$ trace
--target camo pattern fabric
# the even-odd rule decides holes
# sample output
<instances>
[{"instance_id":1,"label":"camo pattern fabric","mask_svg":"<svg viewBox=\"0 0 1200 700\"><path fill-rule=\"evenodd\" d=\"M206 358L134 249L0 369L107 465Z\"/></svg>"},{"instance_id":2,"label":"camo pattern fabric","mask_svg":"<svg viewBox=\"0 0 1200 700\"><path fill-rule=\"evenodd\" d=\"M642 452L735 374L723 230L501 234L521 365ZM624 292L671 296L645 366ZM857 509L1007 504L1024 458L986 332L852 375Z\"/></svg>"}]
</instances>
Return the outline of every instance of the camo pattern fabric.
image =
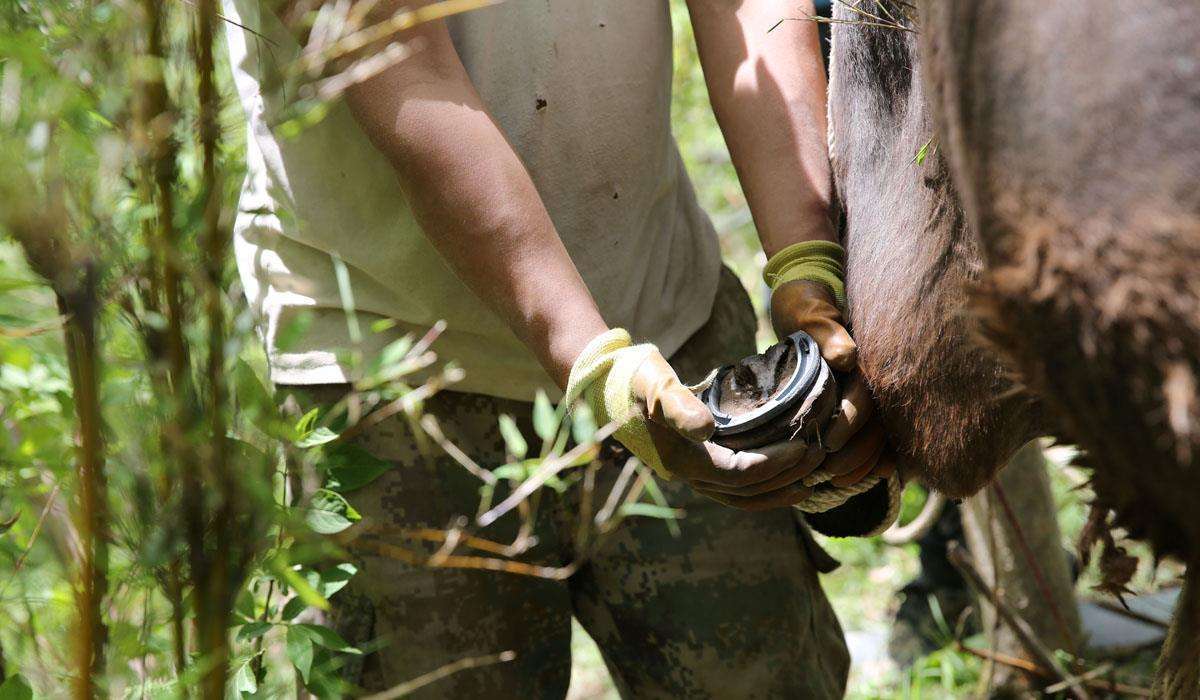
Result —
<instances>
[{"instance_id":1,"label":"camo pattern fabric","mask_svg":"<svg viewBox=\"0 0 1200 700\"><path fill-rule=\"evenodd\" d=\"M580 481L561 493L547 487L531 501L533 545L516 560L545 568L540 576L461 568L431 568L407 563L397 548L429 555L437 546L422 547L397 533L418 528L444 529L479 510L482 481L436 446L422 446L402 417L392 417L359 434L357 444L396 467L348 498L363 517L347 547L357 556L360 572L332 601L334 626L352 643L374 650L345 667L351 682L368 691L382 691L464 659L514 651L514 660L460 670L420 688L417 698L561 698L567 693L571 671L571 616L575 616L596 641L620 694L627 698L841 698L850 663L841 627L818 583L813 542L790 509L748 514L706 500L679 483L661 484L668 503L685 512L674 534L663 519L629 516L606 535L597 534L594 524L628 457L618 447L606 447L590 490ZM529 403L446 391L425 402L424 413L435 416L446 438L487 469L508 461L496 417L513 415L534 452L540 443L533 430ZM725 269L710 320L671 360L685 382L696 382L716 367L754 352L755 317L749 299L734 274ZM495 542L511 543L518 537L521 518L514 512L475 534ZM310 405L331 404L342 396L346 387L283 387ZM460 544L454 553L496 557ZM494 503L508 493L499 488Z\"/></svg>"}]
</instances>

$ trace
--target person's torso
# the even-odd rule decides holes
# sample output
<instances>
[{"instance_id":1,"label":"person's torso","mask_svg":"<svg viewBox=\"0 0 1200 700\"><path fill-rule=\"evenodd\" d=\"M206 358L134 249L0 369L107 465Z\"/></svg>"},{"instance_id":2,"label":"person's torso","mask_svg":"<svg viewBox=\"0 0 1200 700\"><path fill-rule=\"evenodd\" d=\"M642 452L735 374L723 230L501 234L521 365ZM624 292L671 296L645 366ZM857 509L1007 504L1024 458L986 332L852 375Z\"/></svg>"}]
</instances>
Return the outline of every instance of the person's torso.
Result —
<instances>
[{"instance_id":1,"label":"person's torso","mask_svg":"<svg viewBox=\"0 0 1200 700\"><path fill-rule=\"evenodd\" d=\"M669 354L707 319L716 285L720 256L711 226L696 202L670 132L671 30L666 0L510 0L448 20L454 43L485 104L528 169L558 231L607 322L658 344ZM335 100L322 120L293 134L275 123L292 96L264 87L299 51L294 39L254 0L225 0L226 11L267 39L228 27L236 84L249 118L247 179L235 232L239 267L251 302L263 312L274 379L286 383L319 383L346 379L333 351L349 341L332 255L345 263L356 309L363 314L393 319L396 332L417 332L443 318L448 328L434 348L444 360L455 359L467 371L462 390L527 399L539 385L554 390L532 356L494 314L464 287L421 234L387 160L370 144L343 103ZM279 330L302 308L317 314L305 337L287 348L274 347ZM367 351L389 338L368 338Z\"/></svg>"}]
</instances>

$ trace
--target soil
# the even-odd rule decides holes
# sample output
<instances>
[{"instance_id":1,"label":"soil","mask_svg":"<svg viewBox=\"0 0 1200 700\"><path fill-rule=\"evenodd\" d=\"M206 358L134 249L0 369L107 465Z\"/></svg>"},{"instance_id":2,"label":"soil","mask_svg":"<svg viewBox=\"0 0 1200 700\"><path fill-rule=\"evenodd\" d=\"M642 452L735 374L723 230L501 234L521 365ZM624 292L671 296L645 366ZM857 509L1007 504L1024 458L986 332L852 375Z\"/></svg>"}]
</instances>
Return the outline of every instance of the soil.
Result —
<instances>
[{"instance_id":1,"label":"soil","mask_svg":"<svg viewBox=\"0 0 1200 700\"><path fill-rule=\"evenodd\" d=\"M777 394L782 386L795 370L797 365L797 356L795 348L791 343L775 344L764 353L743 359L721 378L719 408L728 415L736 416L758 409Z\"/></svg>"}]
</instances>

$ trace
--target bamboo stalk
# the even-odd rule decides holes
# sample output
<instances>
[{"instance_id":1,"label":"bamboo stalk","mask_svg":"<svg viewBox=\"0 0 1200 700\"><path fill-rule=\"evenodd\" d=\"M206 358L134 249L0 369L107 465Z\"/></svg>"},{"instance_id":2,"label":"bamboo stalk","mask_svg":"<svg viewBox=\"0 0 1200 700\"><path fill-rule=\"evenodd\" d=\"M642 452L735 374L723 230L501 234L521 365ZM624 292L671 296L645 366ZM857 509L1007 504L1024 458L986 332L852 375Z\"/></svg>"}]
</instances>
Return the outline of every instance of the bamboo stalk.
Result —
<instances>
[{"instance_id":1,"label":"bamboo stalk","mask_svg":"<svg viewBox=\"0 0 1200 700\"><path fill-rule=\"evenodd\" d=\"M95 279L92 266L86 265L77 289L56 289L59 310L67 319L64 337L79 435L77 474L79 485L79 505L75 519L83 547L78 569L79 579L76 596L79 623L76 640L76 674L73 690L75 698L90 699L99 695L98 681L103 675L107 630L101 614L102 601L107 592L108 536L107 490L99 397L99 366L96 333Z\"/></svg>"},{"instance_id":2,"label":"bamboo stalk","mask_svg":"<svg viewBox=\"0 0 1200 700\"><path fill-rule=\"evenodd\" d=\"M204 197L202 246L206 283L204 292L208 337L206 370L208 427L206 474L221 495L216 517L212 519L213 552L203 551L200 558L207 564L201 571L192 570L198 591L198 612L200 631L200 651L208 664L203 683L203 696L211 698L223 697L228 665L229 647L226 623L234 595L232 580L237 577L230 569L230 562L241 550L234 541L237 536L240 490L229 468L226 434L225 321L222 303L222 275L226 253L225 239L220 230L221 189L217 172L218 108L214 77L214 25L217 12L214 0L199 0L196 30L196 55L199 101L199 137L201 149L201 191Z\"/></svg>"}]
</instances>

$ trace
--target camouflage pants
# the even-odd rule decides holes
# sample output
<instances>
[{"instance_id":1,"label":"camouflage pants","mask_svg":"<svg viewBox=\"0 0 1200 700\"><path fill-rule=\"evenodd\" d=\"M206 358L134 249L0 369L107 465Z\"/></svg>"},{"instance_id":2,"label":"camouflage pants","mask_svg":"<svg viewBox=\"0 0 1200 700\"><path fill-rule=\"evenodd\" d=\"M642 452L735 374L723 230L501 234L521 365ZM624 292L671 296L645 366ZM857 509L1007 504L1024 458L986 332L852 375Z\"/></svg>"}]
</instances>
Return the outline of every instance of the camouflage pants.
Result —
<instances>
[{"instance_id":1,"label":"camouflage pants","mask_svg":"<svg viewBox=\"0 0 1200 700\"><path fill-rule=\"evenodd\" d=\"M818 584L812 541L789 509L753 514L722 507L673 482L662 486L670 504L685 511L677 537L659 519L630 517L600 541L590 538L586 562L565 581L489 571L418 567L381 555L359 538L360 573L332 599L335 624L352 643L374 641L379 650L365 656L354 680L368 690L383 690L461 659L515 650L515 660L461 671L423 687L418 696L443 698L561 698L567 692L571 663L571 616L576 617L596 642L623 698L829 698L843 695L849 661L840 625ZM397 417L373 427L356 438L360 446L397 467L349 498L367 522L397 528L445 528L457 516L477 513L480 481L434 447L435 457L422 456L406 423ZM725 270L711 319L671 360L685 381L696 381L715 366L736 360L754 350L754 313L737 277ZM505 462L504 444L496 425L499 413L513 415L535 446L528 403L445 391L426 403L424 411L437 417L445 435L483 466L497 466ZM537 543L522 559L538 565L564 567L580 556L580 515L585 490L575 486L561 495L545 488L538 503L534 531ZM590 513L599 511L622 466L615 460L598 471ZM507 543L517 534L517 518L507 516L479 535ZM309 386L297 394L319 403L336 401L345 388Z\"/></svg>"}]
</instances>

